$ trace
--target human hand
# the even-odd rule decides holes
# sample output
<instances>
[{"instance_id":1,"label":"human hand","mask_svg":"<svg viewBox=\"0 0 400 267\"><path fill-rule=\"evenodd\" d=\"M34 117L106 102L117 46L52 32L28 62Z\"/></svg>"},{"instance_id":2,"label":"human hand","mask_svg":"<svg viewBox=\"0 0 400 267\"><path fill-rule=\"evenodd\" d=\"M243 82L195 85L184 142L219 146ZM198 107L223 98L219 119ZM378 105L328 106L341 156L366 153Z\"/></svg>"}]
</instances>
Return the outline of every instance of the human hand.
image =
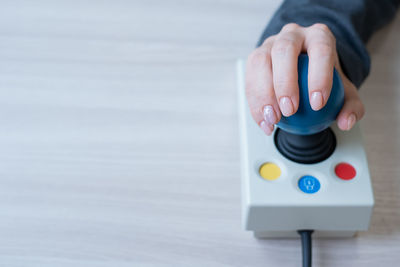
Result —
<instances>
[{"instance_id":1,"label":"human hand","mask_svg":"<svg viewBox=\"0 0 400 267\"><path fill-rule=\"evenodd\" d=\"M335 38L327 26L323 24L315 24L309 27L302 27L296 24L286 24L278 34L267 38L262 45L253 51L248 57L246 69L246 95L250 110L253 118L268 136L272 133L275 123L279 122L282 116L290 116L297 112L299 101L299 95L297 63L300 52L306 52L309 58L308 81L310 103L313 110L319 110L325 106L331 92L334 66L340 75L344 88L344 105L337 118L338 127L342 130L350 130L358 120L364 116L364 107L359 97L357 89L344 74L340 66L336 48L336 42Z\"/></svg>"}]
</instances>

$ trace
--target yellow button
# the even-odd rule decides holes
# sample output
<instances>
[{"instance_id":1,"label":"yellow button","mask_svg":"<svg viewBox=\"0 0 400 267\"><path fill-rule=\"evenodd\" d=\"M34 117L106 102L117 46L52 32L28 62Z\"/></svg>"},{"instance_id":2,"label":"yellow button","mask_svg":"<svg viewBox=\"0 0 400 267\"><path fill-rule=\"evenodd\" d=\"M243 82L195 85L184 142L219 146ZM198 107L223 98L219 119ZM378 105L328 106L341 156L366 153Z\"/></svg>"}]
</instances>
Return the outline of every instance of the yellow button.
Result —
<instances>
[{"instance_id":1,"label":"yellow button","mask_svg":"<svg viewBox=\"0 0 400 267\"><path fill-rule=\"evenodd\" d=\"M262 178L263 178L270 181L275 180L279 178L281 174L281 170L276 164L272 163L265 163L260 167L259 172Z\"/></svg>"}]
</instances>

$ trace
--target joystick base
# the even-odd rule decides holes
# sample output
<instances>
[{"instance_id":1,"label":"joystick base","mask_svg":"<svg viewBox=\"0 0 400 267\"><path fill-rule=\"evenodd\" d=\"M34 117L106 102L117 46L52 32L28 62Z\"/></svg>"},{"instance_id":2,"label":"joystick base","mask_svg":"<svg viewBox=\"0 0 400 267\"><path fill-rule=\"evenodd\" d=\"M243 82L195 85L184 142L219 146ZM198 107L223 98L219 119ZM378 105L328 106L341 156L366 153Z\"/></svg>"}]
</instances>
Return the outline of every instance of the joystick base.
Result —
<instances>
[{"instance_id":1,"label":"joystick base","mask_svg":"<svg viewBox=\"0 0 400 267\"><path fill-rule=\"evenodd\" d=\"M274 138L275 144L278 150L282 155L291 160L298 163L307 164L312 164L320 162L330 157L334 151L336 146L336 140L335 136L333 132L330 128L328 128L316 134L308 135L298 135L290 133L280 129L276 130Z\"/></svg>"}]
</instances>

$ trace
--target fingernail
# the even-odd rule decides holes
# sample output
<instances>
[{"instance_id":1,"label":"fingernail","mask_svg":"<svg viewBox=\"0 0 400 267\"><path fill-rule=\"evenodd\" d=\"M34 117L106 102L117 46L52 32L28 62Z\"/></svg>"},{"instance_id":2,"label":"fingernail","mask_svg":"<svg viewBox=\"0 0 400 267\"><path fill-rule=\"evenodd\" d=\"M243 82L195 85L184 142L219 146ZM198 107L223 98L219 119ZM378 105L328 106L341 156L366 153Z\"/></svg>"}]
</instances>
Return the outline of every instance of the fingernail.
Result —
<instances>
[{"instance_id":1,"label":"fingernail","mask_svg":"<svg viewBox=\"0 0 400 267\"><path fill-rule=\"evenodd\" d=\"M321 109L323 104L323 97L321 92L317 91L316 91L311 94L311 96L310 103L313 110L316 110L314 111Z\"/></svg>"},{"instance_id":2,"label":"fingernail","mask_svg":"<svg viewBox=\"0 0 400 267\"><path fill-rule=\"evenodd\" d=\"M260 126L262 130L263 130L266 135L271 135L271 134L273 130L273 126L271 125L265 121L261 121Z\"/></svg>"},{"instance_id":3,"label":"fingernail","mask_svg":"<svg viewBox=\"0 0 400 267\"><path fill-rule=\"evenodd\" d=\"M289 97L283 97L281 98L280 99L280 108L283 115L287 117L288 116L292 115L292 114L294 110L292 102Z\"/></svg>"},{"instance_id":4,"label":"fingernail","mask_svg":"<svg viewBox=\"0 0 400 267\"><path fill-rule=\"evenodd\" d=\"M276 123L277 118L274 110L272 106L270 105L268 105L264 107L263 113L265 121L269 122L272 125Z\"/></svg>"},{"instance_id":5,"label":"fingernail","mask_svg":"<svg viewBox=\"0 0 400 267\"><path fill-rule=\"evenodd\" d=\"M348 122L347 120L348 125L347 130L350 130L354 125L356 121L356 117L355 114L352 113L348 118Z\"/></svg>"}]
</instances>

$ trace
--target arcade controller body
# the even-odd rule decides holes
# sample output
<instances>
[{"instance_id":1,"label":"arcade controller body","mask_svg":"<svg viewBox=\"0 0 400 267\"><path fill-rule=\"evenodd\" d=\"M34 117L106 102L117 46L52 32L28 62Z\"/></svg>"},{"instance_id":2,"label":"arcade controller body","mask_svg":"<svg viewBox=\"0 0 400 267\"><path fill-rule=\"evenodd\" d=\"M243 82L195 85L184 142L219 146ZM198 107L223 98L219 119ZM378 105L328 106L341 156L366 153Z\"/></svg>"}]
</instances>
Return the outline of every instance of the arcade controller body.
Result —
<instances>
[{"instance_id":1,"label":"arcade controller body","mask_svg":"<svg viewBox=\"0 0 400 267\"><path fill-rule=\"evenodd\" d=\"M266 136L251 116L245 95L244 72L244 62L238 61L238 68L239 120L241 145L242 206L242 219L245 230L253 231L256 238L285 238L298 237L297 229L313 229L315 237L351 237L358 231L364 231L368 229L374 203L372 188L366 155L362 143L361 133L358 124L350 131L344 132L338 129L335 124L330 126L336 138L336 147L333 153L326 159L320 162L311 164L304 164L293 161L282 155L278 150L274 142L277 126L271 136ZM261 172L266 165L267 169L266 174Z\"/></svg>"}]
</instances>

